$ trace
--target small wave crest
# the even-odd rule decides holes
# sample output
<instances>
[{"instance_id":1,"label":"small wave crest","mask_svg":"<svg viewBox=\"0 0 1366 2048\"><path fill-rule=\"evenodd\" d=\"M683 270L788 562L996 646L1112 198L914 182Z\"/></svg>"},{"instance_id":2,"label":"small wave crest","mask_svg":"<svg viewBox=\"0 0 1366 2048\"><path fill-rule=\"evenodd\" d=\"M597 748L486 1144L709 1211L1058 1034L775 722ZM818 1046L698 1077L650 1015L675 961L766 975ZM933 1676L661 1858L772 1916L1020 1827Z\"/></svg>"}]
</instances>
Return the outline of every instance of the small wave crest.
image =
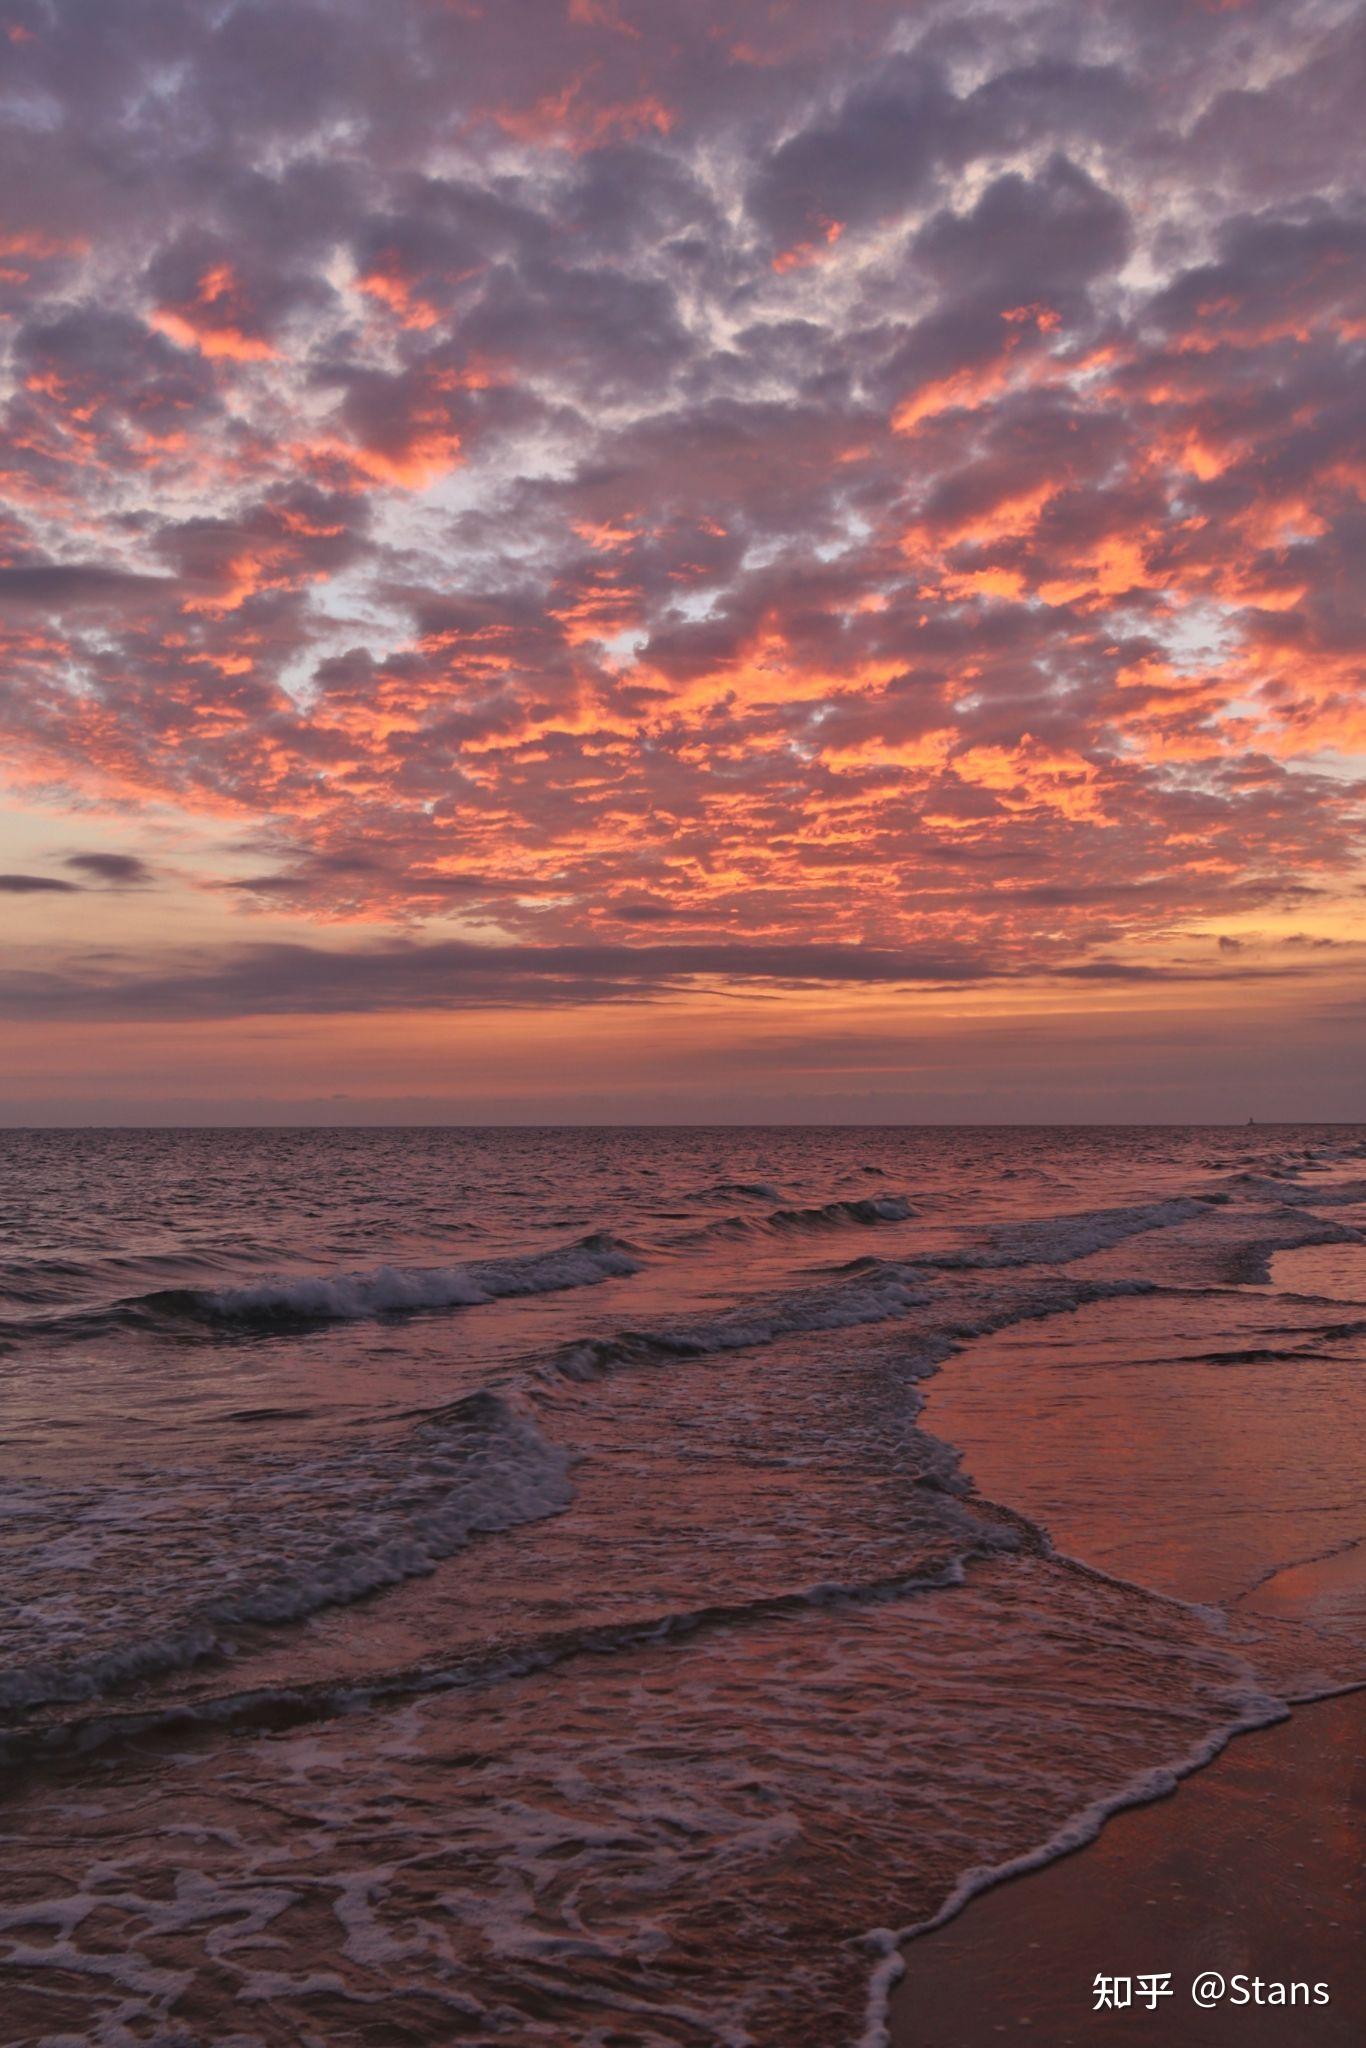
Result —
<instances>
[{"instance_id":1,"label":"small wave crest","mask_svg":"<svg viewBox=\"0 0 1366 2048\"><path fill-rule=\"evenodd\" d=\"M1227 1177L1225 1187L1246 1199L1290 1207L1344 1207L1366 1203L1366 1180L1355 1178L1335 1182L1306 1184L1290 1175L1298 1173L1301 1169L1289 1168L1278 1175L1241 1171Z\"/></svg>"},{"instance_id":2,"label":"small wave crest","mask_svg":"<svg viewBox=\"0 0 1366 2048\"><path fill-rule=\"evenodd\" d=\"M780 1208L761 1216L729 1215L673 1239L676 1244L765 1236L778 1237L812 1235L844 1228L869 1228L882 1224L908 1220L917 1213L904 1195L836 1199L820 1205Z\"/></svg>"},{"instance_id":3,"label":"small wave crest","mask_svg":"<svg viewBox=\"0 0 1366 2048\"><path fill-rule=\"evenodd\" d=\"M620 1366L654 1364L726 1351L761 1347L779 1339L874 1324L904 1316L910 1309L927 1305L933 1298L912 1268L874 1261L871 1270L829 1286L808 1289L788 1295L757 1297L718 1314L687 1317L653 1332L633 1331L569 1342L551 1355L552 1372L571 1379L593 1379Z\"/></svg>"},{"instance_id":4,"label":"small wave crest","mask_svg":"<svg viewBox=\"0 0 1366 2048\"><path fill-rule=\"evenodd\" d=\"M991 1232L984 1246L927 1256L922 1263L943 1269L985 1269L1038 1264L1063 1264L1112 1247L1133 1236L1163 1229L1203 1216L1211 1205L1209 1199L1183 1196L1148 1203L1085 1212L1003 1226Z\"/></svg>"},{"instance_id":5,"label":"small wave crest","mask_svg":"<svg viewBox=\"0 0 1366 2048\"><path fill-rule=\"evenodd\" d=\"M650 1331L636 1330L573 1341L558 1348L549 1359L550 1374L574 1380L595 1379L621 1368L654 1366L813 1335L914 1318L914 1329L898 1347L901 1373L912 1378L932 1368L959 1343L1015 1322L1067 1311L1087 1301L1149 1293L1152 1283L1145 1280L1084 1280L1052 1275L984 1286L966 1278L949 1289L939 1276L905 1264L868 1258L853 1262L837 1282L784 1295L757 1297L714 1315L695 1315Z\"/></svg>"},{"instance_id":6,"label":"small wave crest","mask_svg":"<svg viewBox=\"0 0 1366 2048\"><path fill-rule=\"evenodd\" d=\"M766 1180L749 1181L718 1181L684 1194L681 1199L692 1203L707 1204L729 1200L758 1200L781 1201L782 1193L777 1186Z\"/></svg>"}]
</instances>

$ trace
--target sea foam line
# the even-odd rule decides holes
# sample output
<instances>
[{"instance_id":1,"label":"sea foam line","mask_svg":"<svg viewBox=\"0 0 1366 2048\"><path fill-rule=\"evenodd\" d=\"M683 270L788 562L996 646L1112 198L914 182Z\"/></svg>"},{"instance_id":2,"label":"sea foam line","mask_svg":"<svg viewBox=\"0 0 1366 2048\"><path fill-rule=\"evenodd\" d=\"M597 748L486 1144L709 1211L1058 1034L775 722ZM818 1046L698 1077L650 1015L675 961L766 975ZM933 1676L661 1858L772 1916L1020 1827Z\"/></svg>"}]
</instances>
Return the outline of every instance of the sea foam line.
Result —
<instances>
[{"instance_id":1,"label":"sea foam line","mask_svg":"<svg viewBox=\"0 0 1366 2048\"><path fill-rule=\"evenodd\" d=\"M855 2048L890 2048L890 2003L893 1990L906 1973L905 1947L948 1923L981 1893L1053 1863L1093 1843L1108 1819L1120 1811L1154 1802L1175 1792L1181 1781L1213 1762L1236 1737L1289 1719L1292 1705L1283 1697L1259 1691L1248 1693L1233 1721L1215 1730L1178 1760L1137 1774L1113 1793L1089 1803L1063 1823L1043 1844L995 1866L976 1866L965 1872L935 1914L900 1929L879 1928L855 1938L855 1944L878 1959L870 1976L864 2022Z\"/></svg>"},{"instance_id":2,"label":"sea foam line","mask_svg":"<svg viewBox=\"0 0 1366 2048\"><path fill-rule=\"evenodd\" d=\"M631 1621L564 1630L451 1662L417 1665L376 1676L309 1687L269 1687L170 1702L166 1706L18 1726L0 1734L0 1766L13 1767L82 1756L149 1735L186 1736L215 1729L277 1730L376 1706L501 1683L552 1668L577 1657L621 1654L812 1613L881 1605L963 1584L968 1563L1020 1547L1015 1530L980 1523L958 1553L941 1563L865 1583L825 1582L739 1601L671 1611Z\"/></svg>"}]
</instances>

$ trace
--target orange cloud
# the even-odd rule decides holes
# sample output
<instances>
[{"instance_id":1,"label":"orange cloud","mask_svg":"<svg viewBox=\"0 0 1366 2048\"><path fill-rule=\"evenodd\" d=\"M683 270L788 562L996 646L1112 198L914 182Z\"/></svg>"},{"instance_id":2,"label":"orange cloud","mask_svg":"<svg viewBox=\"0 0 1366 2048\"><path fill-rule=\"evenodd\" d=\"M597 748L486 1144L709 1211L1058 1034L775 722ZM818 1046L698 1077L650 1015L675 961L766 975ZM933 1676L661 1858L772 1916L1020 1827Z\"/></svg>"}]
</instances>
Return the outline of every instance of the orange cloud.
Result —
<instances>
[{"instance_id":1,"label":"orange cloud","mask_svg":"<svg viewBox=\"0 0 1366 2048\"><path fill-rule=\"evenodd\" d=\"M622 101L594 101L590 91L592 72L584 72L570 79L558 92L548 93L524 108L502 107L492 117L503 132L515 140L530 145L552 144L576 152L591 150L614 136L626 139L649 132L667 137L677 120L674 112L660 97L647 93Z\"/></svg>"},{"instance_id":2,"label":"orange cloud","mask_svg":"<svg viewBox=\"0 0 1366 2048\"><path fill-rule=\"evenodd\" d=\"M821 224L819 239L814 238L802 241L783 251L772 259L772 269L780 274L811 267L824 259L839 241L844 231L842 222L831 220Z\"/></svg>"},{"instance_id":3,"label":"orange cloud","mask_svg":"<svg viewBox=\"0 0 1366 2048\"><path fill-rule=\"evenodd\" d=\"M965 749L954 758L953 766L960 779L993 791L1009 810L1043 805L1075 820L1102 823L1107 819L1098 788L1101 778L1098 768L1074 750L1049 748L1026 733L1016 747L980 746Z\"/></svg>"},{"instance_id":4,"label":"orange cloud","mask_svg":"<svg viewBox=\"0 0 1366 2048\"><path fill-rule=\"evenodd\" d=\"M248 332L245 291L229 263L219 262L204 270L192 298L176 306L158 306L151 315L149 324L182 347L196 349L207 357L239 361L261 361L275 358L279 352L261 335Z\"/></svg>"}]
</instances>

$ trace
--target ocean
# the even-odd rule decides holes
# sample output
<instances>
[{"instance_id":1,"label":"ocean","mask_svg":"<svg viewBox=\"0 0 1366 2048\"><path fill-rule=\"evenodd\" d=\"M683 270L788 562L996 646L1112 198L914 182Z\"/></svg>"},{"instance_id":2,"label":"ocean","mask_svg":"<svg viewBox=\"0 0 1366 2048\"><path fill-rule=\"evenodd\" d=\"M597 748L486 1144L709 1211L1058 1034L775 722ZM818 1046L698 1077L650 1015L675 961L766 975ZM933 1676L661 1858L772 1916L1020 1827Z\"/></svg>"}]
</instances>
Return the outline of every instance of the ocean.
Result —
<instances>
[{"instance_id":1,"label":"ocean","mask_svg":"<svg viewBox=\"0 0 1366 2048\"><path fill-rule=\"evenodd\" d=\"M0 2039L63 2048L318 2048L500 2042L580 2048L877 2048L903 1943L1004 1872L1052 1858L1294 1702L1366 1678L1366 1132L1341 1126L1226 1129L241 1130L17 1132L0 1135L0 1364L4 1571L0 1626Z\"/></svg>"}]
</instances>

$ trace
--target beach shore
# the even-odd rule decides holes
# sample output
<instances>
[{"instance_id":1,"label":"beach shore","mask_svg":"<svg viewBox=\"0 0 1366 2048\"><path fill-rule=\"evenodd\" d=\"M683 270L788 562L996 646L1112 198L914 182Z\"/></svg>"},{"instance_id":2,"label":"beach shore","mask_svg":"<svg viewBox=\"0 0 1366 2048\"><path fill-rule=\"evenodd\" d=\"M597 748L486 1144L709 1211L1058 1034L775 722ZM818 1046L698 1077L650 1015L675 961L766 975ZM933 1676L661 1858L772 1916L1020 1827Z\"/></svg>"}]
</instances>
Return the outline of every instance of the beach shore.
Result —
<instances>
[{"instance_id":1,"label":"beach shore","mask_svg":"<svg viewBox=\"0 0 1366 2048\"><path fill-rule=\"evenodd\" d=\"M1366 2039L1361 1957L1366 1930L1366 1694L1365 1690L1297 1708L1289 1720L1236 1739L1212 1765L1182 1782L1172 1797L1116 1815L1088 1848L980 1896L958 1918L907 1948L905 1976L892 1998L892 2048L993 2048L1011 2038L1067 2048L1120 2038L1166 2048L1338 2048ZM1126 2010L1094 2009L1094 1981L1099 1974L1133 1979L1133 2002ZM1329 2003L1265 2003L1275 1983L1328 1986ZM1231 1990L1220 2004L1202 2011L1191 1998L1193 1979L1216 1970ZM1172 1992L1152 2009L1138 1990L1140 1973L1169 1972ZM1232 2004L1231 1989L1244 1976L1249 2003Z\"/></svg>"}]
</instances>

